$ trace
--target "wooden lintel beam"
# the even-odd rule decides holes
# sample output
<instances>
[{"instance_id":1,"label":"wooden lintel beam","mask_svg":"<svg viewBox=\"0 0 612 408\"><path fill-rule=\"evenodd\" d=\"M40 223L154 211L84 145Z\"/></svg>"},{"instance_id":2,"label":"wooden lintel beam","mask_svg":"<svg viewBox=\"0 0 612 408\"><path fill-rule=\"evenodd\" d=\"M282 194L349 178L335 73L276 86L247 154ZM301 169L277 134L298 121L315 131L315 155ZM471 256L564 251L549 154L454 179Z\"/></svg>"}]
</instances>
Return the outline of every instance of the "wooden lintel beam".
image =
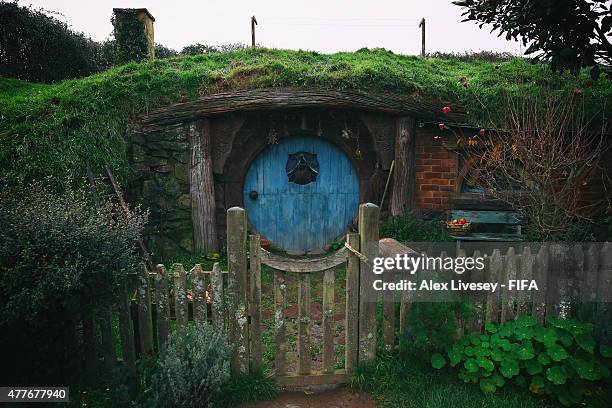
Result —
<instances>
[{"instance_id":1,"label":"wooden lintel beam","mask_svg":"<svg viewBox=\"0 0 612 408\"><path fill-rule=\"evenodd\" d=\"M155 109L141 117L142 131L147 132L153 131L159 127L192 120L202 117L219 115L239 111L250 111L280 109L293 109L312 108L319 109L340 108L384 112L400 115L407 115L429 120L442 119L439 104L428 103L416 98L399 96L394 94L368 92L357 90L305 89L281 88L263 88L208 95L196 100L172 105ZM464 113L457 106L454 110L442 118L446 121L456 121L464 117Z\"/></svg>"}]
</instances>

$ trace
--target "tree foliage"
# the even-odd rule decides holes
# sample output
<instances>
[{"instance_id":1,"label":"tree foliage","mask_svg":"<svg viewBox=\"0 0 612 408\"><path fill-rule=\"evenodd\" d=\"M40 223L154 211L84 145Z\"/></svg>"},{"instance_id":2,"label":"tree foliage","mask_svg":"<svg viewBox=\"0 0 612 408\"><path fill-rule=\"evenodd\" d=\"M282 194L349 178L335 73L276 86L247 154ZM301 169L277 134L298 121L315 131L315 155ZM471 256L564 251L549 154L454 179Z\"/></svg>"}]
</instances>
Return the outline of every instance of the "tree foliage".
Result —
<instances>
[{"instance_id":1,"label":"tree foliage","mask_svg":"<svg viewBox=\"0 0 612 408\"><path fill-rule=\"evenodd\" d=\"M608 0L461 0L452 2L463 8L464 21L477 21L481 28L486 24L493 25L493 31L498 31L500 36L505 34L506 39L520 40L525 45L530 44L524 54L531 55L535 61L550 61L552 68L567 69L577 73L582 67L593 67L591 73L595 80L600 74L599 64L612 65L612 45L608 37L612 36L612 3Z\"/></svg>"},{"instance_id":2,"label":"tree foliage","mask_svg":"<svg viewBox=\"0 0 612 408\"><path fill-rule=\"evenodd\" d=\"M16 78L30 81L45 82L52 82L64 79L82 77L106 69L112 65L112 53L106 48L80 33L75 32L65 23L51 16L40 10L19 6L16 1L4 2L0 3L0 76Z\"/></svg>"}]
</instances>

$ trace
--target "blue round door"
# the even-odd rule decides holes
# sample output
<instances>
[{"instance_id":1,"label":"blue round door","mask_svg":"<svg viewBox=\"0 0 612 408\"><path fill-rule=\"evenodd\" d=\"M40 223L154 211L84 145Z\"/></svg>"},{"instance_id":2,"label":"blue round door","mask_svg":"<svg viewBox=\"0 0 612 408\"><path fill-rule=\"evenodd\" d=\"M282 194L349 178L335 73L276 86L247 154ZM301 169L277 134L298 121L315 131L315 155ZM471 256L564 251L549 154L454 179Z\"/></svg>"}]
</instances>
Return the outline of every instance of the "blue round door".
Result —
<instances>
[{"instance_id":1,"label":"blue round door","mask_svg":"<svg viewBox=\"0 0 612 408\"><path fill-rule=\"evenodd\" d=\"M359 201L359 183L357 174L349 159L341 149L328 141L319 137L297 137L282 139L276 144L268 146L251 164L245 178L243 193L244 203L249 221L259 234L271 241L274 247L290 252L298 253L319 252L347 231L353 217L357 212Z\"/></svg>"}]
</instances>

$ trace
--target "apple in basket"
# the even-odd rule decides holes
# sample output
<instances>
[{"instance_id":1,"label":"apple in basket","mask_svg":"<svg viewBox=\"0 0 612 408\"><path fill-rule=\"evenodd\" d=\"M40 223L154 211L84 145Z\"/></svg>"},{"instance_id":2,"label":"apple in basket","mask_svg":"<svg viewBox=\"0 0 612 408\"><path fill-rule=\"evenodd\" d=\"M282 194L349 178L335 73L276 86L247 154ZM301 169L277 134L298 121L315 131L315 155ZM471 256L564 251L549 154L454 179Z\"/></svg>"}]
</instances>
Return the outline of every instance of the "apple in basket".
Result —
<instances>
[{"instance_id":1,"label":"apple in basket","mask_svg":"<svg viewBox=\"0 0 612 408\"><path fill-rule=\"evenodd\" d=\"M260 244L262 248L267 249L271 246L272 242L271 241L267 239L262 237L260 240Z\"/></svg>"}]
</instances>

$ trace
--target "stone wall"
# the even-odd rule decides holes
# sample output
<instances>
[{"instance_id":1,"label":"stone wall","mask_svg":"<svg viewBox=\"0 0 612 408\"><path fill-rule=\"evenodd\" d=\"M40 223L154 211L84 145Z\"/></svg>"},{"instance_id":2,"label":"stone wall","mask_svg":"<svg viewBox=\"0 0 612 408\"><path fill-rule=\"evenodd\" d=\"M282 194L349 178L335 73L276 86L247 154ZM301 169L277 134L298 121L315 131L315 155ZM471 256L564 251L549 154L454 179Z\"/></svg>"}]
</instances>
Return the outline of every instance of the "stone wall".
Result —
<instances>
[{"instance_id":1,"label":"stone wall","mask_svg":"<svg viewBox=\"0 0 612 408\"><path fill-rule=\"evenodd\" d=\"M134 134L130 148L130 159L132 164L130 181L126 195L129 202L135 203L150 211L149 222L145 232L147 246L153 253L154 259L162 260L181 252L193 252L193 233L191 219L191 204L187 168L189 160L189 145L185 126L173 126L158 132L149 134Z\"/></svg>"}]
</instances>

